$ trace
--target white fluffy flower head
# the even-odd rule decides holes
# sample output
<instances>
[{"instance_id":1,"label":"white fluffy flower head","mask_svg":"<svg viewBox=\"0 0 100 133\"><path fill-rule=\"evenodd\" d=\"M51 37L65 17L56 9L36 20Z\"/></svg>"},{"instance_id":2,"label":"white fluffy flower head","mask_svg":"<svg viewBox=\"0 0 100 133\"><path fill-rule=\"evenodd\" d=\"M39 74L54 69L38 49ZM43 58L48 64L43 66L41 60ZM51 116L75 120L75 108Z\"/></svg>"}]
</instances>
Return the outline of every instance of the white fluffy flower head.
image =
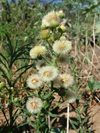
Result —
<instances>
[{"instance_id":1,"label":"white fluffy flower head","mask_svg":"<svg viewBox=\"0 0 100 133\"><path fill-rule=\"evenodd\" d=\"M34 74L32 75L27 79L27 83L30 88L33 89L39 88L42 84L42 81L39 75L38 74Z\"/></svg>"},{"instance_id":2,"label":"white fluffy flower head","mask_svg":"<svg viewBox=\"0 0 100 133\"><path fill-rule=\"evenodd\" d=\"M74 93L68 89L68 90L65 91L65 96L64 94L63 99L69 103L72 103L76 101L76 97L75 93Z\"/></svg>"},{"instance_id":3,"label":"white fluffy flower head","mask_svg":"<svg viewBox=\"0 0 100 133\"><path fill-rule=\"evenodd\" d=\"M62 39L55 41L55 43L53 45L53 50L56 52L54 53L61 54L65 54L69 52L72 48L72 43L70 41L63 39Z\"/></svg>"},{"instance_id":4,"label":"white fluffy flower head","mask_svg":"<svg viewBox=\"0 0 100 133\"><path fill-rule=\"evenodd\" d=\"M39 72L42 80L45 81L50 82L48 81L53 81L57 76L58 75L58 71L57 68L56 68L52 66L44 66L46 67L42 67Z\"/></svg>"},{"instance_id":5,"label":"white fluffy flower head","mask_svg":"<svg viewBox=\"0 0 100 133\"><path fill-rule=\"evenodd\" d=\"M38 113L41 109L43 104L40 98L35 97L33 98L29 98L26 103L26 108L29 112L37 114L35 113Z\"/></svg>"},{"instance_id":6,"label":"white fluffy flower head","mask_svg":"<svg viewBox=\"0 0 100 133\"><path fill-rule=\"evenodd\" d=\"M60 74L62 75L57 75L59 76L55 79L54 83L58 84L60 87L65 87L65 88L73 84L73 77L69 74Z\"/></svg>"},{"instance_id":7,"label":"white fluffy flower head","mask_svg":"<svg viewBox=\"0 0 100 133\"><path fill-rule=\"evenodd\" d=\"M64 74L60 75L60 81L64 87L67 87L73 84L73 77L69 74Z\"/></svg>"},{"instance_id":8,"label":"white fluffy flower head","mask_svg":"<svg viewBox=\"0 0 100 133\"><path fill-rule=\"evenodd\" d=\"M54 21L58 22L59 23L60 23L60 19L58 13L59 12L52 11L50 12L46 15L43 17L42 21L42 25L46 25L44 26L49 27L51 26L51 22Z\"/></svg>"},{"instance_id":9,"label":"white fluffy flower head","mask_svg":"<svg viewBox=\"0 0 100 133\"><path fill-rule=\"evenodd\" d=\"M30 54L31 58L36 59L38 56L46 54L46 50L47 51L45 46L36 46L30 50Z\"/></svg>"}]
</instances>

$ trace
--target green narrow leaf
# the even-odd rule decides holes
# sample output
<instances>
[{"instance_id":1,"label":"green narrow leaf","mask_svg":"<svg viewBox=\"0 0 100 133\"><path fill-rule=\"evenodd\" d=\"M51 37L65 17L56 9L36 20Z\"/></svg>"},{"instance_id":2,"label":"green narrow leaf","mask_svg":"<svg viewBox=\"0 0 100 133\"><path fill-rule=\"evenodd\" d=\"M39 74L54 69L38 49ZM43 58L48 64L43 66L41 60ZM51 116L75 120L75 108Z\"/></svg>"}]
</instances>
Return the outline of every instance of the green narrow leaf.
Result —
<instances>
[{"instance_id":1,"label":"green narrow leaf","mask_svg":"<svg viewBox=\"0 0 100 133\"><path fill-rule=\"evenodd\" d=\"M8 126L9 124L9 123L5 113L4 108L2 104L3 103L0 104L2 112L6 120L7 124Z\"/></svg>"},{"instance_id":2,"label":"green narrow leaf","mask_svg":"<svg viewBox=\"0 0 100 133\"><path fill-rule=\"evenodd\" d=\"M16 79L13 84L13 87L15 85L17 81L27 70L33 66L34 65L31 65L23 71Z\"/></svg>"},{"instance_id":3,"label":"green narrow leaf","mask_svg":"<svg viewBox=\"0 0 100 133\"><path fill-rule=\"evenodd\" d=\"M47 113L52 117L60 117L60 116L56 114L52 114L51 112Z\"/></svg>"},{"instance_id":4,"label":"green narrow leaf","mask_svg":"<svg viewBox=\"0 0 100 133\"><path fill-rule=\"evenodd\" d=\"M81 112L81 114L83 114L87 107L84 107Z\"/></svg>"},{"instance_id":5,"label":"green narrow leaf","mask_svg":"<svg viewBox=\"0 0 100 133\"><path fill-rule=\"evenodd\" d=\"M50 92L41 97L44 99L46 99L50 97L53 93L54 92Z\"/></svg>"},{"instance_id":6,"label":"green narrow leaf","mask_svg":"<svg viewBox=\"0 0 100 133\"><path fill-rule=\"evenodd\" d=\"M76 127L73 123L71 119L70 118L70 122L74 130L77 132L77 128Z\"/></svg>"},{"instance_id":7,"label":"green narrow leaf","mask_svg":"<svg viewBox=\"0 0 100 133\"><path fill-rule=\"evenodd\" d=\"M4 56L0 53L0 56L7 62L8 62Z\"/></svg>"},{"instance_id":8,"label":"green narrow leaf","mask_svg":"<svg viewBox=\"0 0 100 133\"><path fill-rule=\"evenodd\" d=\"M1 65L2 63L4 67L8 70L8 69L5 63L0 59Z\"/></svg>"},{"instance_id":9,"label":"green narrow leaf","mask_svg":"<svg viewBox=\"0 0 100 133\"><path fill-rule=\"evenodd\" d=\"M73 124L78 126L79 122L78 124L78 121L73 121L75 120L70 119L71 123L73 123Z\"/></svg>"},{"instance_id":10,"label":"green narrow leaf","mask_svg":"<svg viewBox=\"0 0 100 133\"><path fill-rule=\"evenodd\" d=\"M14 72L13 75L19 71L30 66L31 66L35 65L33 64L29 65L26 65L21 67Z\"/></svg>"},{"instance_id":11,"label":"green narrow leaf","mask_svg":"<svg viewBox=\"0 0 100 133\"><path fill-rule=\"evenodd\" d=\"M23 88L19 90L15 93L14 97L20 92L23 90L24 90L29 87L24 87L26 88Z\"/></svg>"},{"instance_id":12,"label":"green narrow leaf","mask_svg":"<svg viewBox=\"0 0 100 133\"><path fill-rule=\"evenodd\" d=\"M9 79L5 73L5 72L1 67L0 69L3 74L3 77L6 78L7 81L10 86L10 84Z\"/></svg>"},{"instance_id":13,"label":"green narrow leaf","mask_svg":"<svg viewBox=\"0 0 100 133\"><path fill-rule=\"evenodd\" d=\"M82 124L86 123L88 120L88 118L91 116L87 116L87 118L86 116L84 120L82 120Z\"/></svg>"},{"instance_id":14,"label":"green narrow leaf","mask_svg":"<svg viewBox=\"0 0 100 133\"><path fill-rule=\"evenodd\" d=\"M15 128L18 128L25 125L29 124L29 121L27 122L22 123Z\"/></svg>"}]
</instances>

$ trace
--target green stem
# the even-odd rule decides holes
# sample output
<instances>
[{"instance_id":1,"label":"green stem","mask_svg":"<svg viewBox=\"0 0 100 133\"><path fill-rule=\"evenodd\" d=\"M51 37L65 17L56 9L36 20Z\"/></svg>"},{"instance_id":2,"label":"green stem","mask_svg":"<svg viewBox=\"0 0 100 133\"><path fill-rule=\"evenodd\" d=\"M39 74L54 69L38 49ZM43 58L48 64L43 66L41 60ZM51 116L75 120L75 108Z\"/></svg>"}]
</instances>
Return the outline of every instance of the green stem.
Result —
<instances>
[{"instance_id":1,"label":"green stem","mask_svg":"<svg viewBox=\"0 0 100 133\"><path fill-rule=\"evenodd\" d=\"M92 100L92 94L90 94L90 106L91 108Z\"/></svg>"},{"instance_id":2,"label":"green stem","mask_svg":"<svg viewBox=\"0 0 100 133\"><path fill-rule=\"evenodd\" d=\"M9 94L9 100L10 98L9 105L9 110L10 122L9 129L10 133L13 133L13 91L14 90L10 89Z\"/></svg>"},{"instance_id":3,"label":"green stem","mask_svg":"<svg viewBox=\"0 0 100 133\"><path fill-rule=\"evenodd\" d=\"M53 66L55 66L56 61L56 57L54 55L53 60Z\"/></svg>"}]
</instances>

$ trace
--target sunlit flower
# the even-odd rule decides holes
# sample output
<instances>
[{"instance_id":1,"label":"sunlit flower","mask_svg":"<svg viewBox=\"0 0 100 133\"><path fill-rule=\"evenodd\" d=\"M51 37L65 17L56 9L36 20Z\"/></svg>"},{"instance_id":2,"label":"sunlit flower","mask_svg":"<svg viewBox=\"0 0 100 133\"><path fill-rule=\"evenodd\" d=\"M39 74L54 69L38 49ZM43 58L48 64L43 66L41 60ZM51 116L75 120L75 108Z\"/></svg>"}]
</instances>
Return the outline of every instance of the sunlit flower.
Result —
<instances>
[{"instance_id":1,"label":"sunlit flower","mask_svg":"<svg viewBox=\"0 0 100 133\"><path fill-rule=\"evenodd\" d=\"M36 58L41 55L42 55L46 54L46 50L47 51L45 46L36 46L30 50L30 54L31 58L35 59Z\"/></svg>"},{"instance_id":2,"label":"sunlit flower","mask_svg":"<svg viewBox=\"0 0 100 133\"><path fill-rule=\"evenodd\" d=\"M40 76L38 74L34 74L32 75L27 79L27 83L30 88L33 89L40 87L42 84L42 82Z\"/></svg>"},{"instance_id":3,"label":"sunlit flower","mask_svg":"<svg viewBox=\"0 0 100 133\"><path fill-rule=\"evenodd\" d=\"M37 70L39 70L43 67L46 66L46 62L43 60L39 60L36 65Z\"/></svg>"},{"instance_id":4,"label":"sunlit flower","mask_svg":"<svg viewBox=\"0 0 100 133\"><path fill-rule=\"evenodd\" d=\"M61 74L60 76L60 80L65 88L66 87L67 87L73 84L73 77L69 74Z\"/></svg>"},{"instance_id":5,"label":"sunlit flower","mask_svg":"<svg viewBox=\"0 0 100 133\"><path fill-rule=\"evenodd\" d=\"M53 45L53 50L56 52L54 53L61 54L65 54L69 52L72 48L72 43L70 41L63 39L62 39L55 41L55 43Z\"/></svg>"},{"instance_id":6,"label":"sunlit flower","mask_svg":"<svg viewBox=\"0 0 100 133\"><path fill-rule=\"evenodd\" d=\"M54 80L55 84L57 84L61 87L62 86L63 87L67 87L73 84L73 77L69 74L60 74L62 75L58 75L58 77Z\"/></svg>"},{"instance_id":7,"label":"sunlit flower","mask_svg":"<svg viewBox=\"0 0 100 133\"><path fill-rule=\"evenodd\" d=\"M50 12L46 15L43 17L42 21L42 25L46 25L44 26L49 27L55 26L54 27L58 26L60 22L60 18L59 17L58 12L52 11Z\"/></svg>"},{"instance_id":8,"label":"sunlit flower","mask_svg":"<svg viewBox=\"0 0 100 133\"><path fill-rule=\"evenodd\" d=\"M33 98L29 98L26 103L26 108L29 112L37 114L35 113L38 113L41 109L43 104L40 98L35 98L37 97Z\"/></svg>"},{"instance_id":9,"label":"sunlit flower","mask_svg":"<svg viewBox=\"0 0 100 133\"><path fill-rule=\"evenodd\" d=\"M52 81L57 77L58 73L58 72L57 68L56 68L52 66L44 66L46 67L42 67L39 72L41 76L41 79L44 81L48 81L46 82Z\"/></svg>"},{"instance_id":10,"label":"sunlit flower","mask_svg":"<svg viewBox=\"0 0 100 133\"><path fill-rule=\"evenodd\" d=\"M76 101L76 97L75 93L71 91L69 89L65 91L65 96L64 94L63 99L69 103L72 103Z\"/></svg>"},{"instance_id":11,"label":"sunlit flower","mask_svg":"<svg viewBox=\"0 0 100 133\"><path fill-rule=\"evenodd\" d=\"M57 59L57 61L56 59L57 64L61 65L65 65L69 63L69 57L66 55L60 55Z\"/></svg>"}]
</instances>

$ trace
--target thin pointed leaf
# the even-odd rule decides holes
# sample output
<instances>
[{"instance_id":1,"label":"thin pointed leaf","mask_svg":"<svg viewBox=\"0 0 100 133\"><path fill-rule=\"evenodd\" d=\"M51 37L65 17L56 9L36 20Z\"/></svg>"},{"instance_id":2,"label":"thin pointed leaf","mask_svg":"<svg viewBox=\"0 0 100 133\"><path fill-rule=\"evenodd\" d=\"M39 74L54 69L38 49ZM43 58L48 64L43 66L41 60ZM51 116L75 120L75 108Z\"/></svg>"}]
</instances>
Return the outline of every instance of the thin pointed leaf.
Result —
<instances>
[{"instance_id":1,"label":"thin pointed leaf","mask_svg":"<svg viewBox=\"0 0 100 133\"><path fill-rule=\"evenodd\" d=\"M78 121L75 121L71 119L70 118L70 122L77 126L78 126L79 122L78 124Z\"/></svg>"},{"instance_id":2,"label":"thin pointed leaf","mask_svg":"<svg viewBox=\"0 0 100 133\"><path fill-rule=\"evenodd\" d=\"M31 44L27 44L23 46L22 46L16 50L15 54L18 53L18 52L24 50L22 49L27 49L29 46L33 44L34 43L29 43Z\"/></svg>"},{"instance_id":3,"label":"thin pointed leaf","mask_svg":"<svg viewBox=\"0 0 100 133\"><path fill-rule=\"evenodd\" d=\"M13 75L22 69L31 66L31 65L26 65L21 67L22 67L16 70ZM33 64L32 64L33 65Z\"/></svg>"},{"instance_id":4,"label":"thin pointed leaf","mask_svg":"<svg viewBox=\"0 0 100 133\"><path fill-rule=\"evenodd\" d=\"M0 56L7 62L8 62L4 56L0 53Z\"/></svg>"},{"instance_id":5,"label":"thin pointed leaf","mask_svg":"<svg viewBox=\"0 0 100 133\"><path fill-rule=\"evenodd\" d=\"M25 87L25 88L20 89L15 93L14 97L20 92L23 90L24 90L29 87Z\"/></svg>"},{"instance_id":6,"label":"thin pointed leaf","mask_svg":"<svg viewBox=\"0 0 100 133\"><path fill-rule=\"evenodd\" d=\"M73 128L76 132L78 131L76 127L73 123L71 119L70 118L70 122Z\"/></svg>"},{"instance_id":7,"label":"thin pointed leaf","mask_svg":"<svg viewBox=\"0 0 100 133\"><path fill-rule=\"evenodd\" d=\"M60 116L56 114L53 114L50 112L47 113L52 117L60 117Z\"/></svg>"},{"instance_id":8,"label":"thin pointed leaf","mask_svg":"<svg viewBox=\"0 0 100 133\"><path fill-rule=\"evenodd\" d=\"M83 119L85 120L82 120L82 124L85 124L88 120L90 116L88 116Z\"/></svg>"},{"instance_id":9,"label":"thin pointed leaf","mask_svg":"<svg viewBox=\"0 0 100 133\"><path fill-rule=\"evenodd\" d=\"M13 87L15 85L17 81L27 70L31 68L33 64L31 65L22 72L16 79L13 84Z\"/></svg>"},{"instance_id":10,"label":"thin pointed leaf","mask_svg":"<svg viewBox=\"0 0 100 133\"><path fill-rule=\"evenodd\" d=\"M8 83L9 84L10 84L9 79L5 73L5 72L1 67L0 69L3 74L3 77L6 78L6 79Z\"/></svg>"},{"instance_id":11,"label":"thin pointed leaf","mask_svg":"<svg viewBox=\"0 0 100 133\"><path fill-rule=\"evenodd\" d=\"M15 128L18 128L25 125L29 124L29 122L26 122L22 123Z\"/></svg>"},{"instance_id":12,"label":"thin pointed leaf","mask_svg":"<svg viewBox=\"0 0 100 133\"><path fill-rule=\"evenodd\" d=\"M19 57L25 54L25 51L21 51L21 52L16 55L16 57L14 54L14 57L11 62L11 66L18 58Z\"/></svg>"},{"instance_id":13,"label":"thin pointed leaf","mask_svg":"<svg viewBox=\"0 0 100 133\"><path fill-rule=\"evenodd\" d=\"M4 108L2 104L3 103L0 104L2 112L6 120L7 124L8 126L9 124L9 123L5 113Z\"/></svg>"},{"instance_id":14,"label":"thin pointed leaf","mask_svg":"<svg viewBox=\"0 0 100 133\"><path fill-rule=\"evenodd\" d=\"M0 59L0 61L4 66L7 70L8 70L8 69L4 62Z\"/></svg>"},{"instance_id":15,"label":"thin pointed leaf","mask_svg":"<svg viewBox=\"0 0 100 133\"><path fill-rule=\"evenodd\" d=\"M81 112L81 116L83 114L87 107L84 107Z\"/></svg>"}]
</instances>

